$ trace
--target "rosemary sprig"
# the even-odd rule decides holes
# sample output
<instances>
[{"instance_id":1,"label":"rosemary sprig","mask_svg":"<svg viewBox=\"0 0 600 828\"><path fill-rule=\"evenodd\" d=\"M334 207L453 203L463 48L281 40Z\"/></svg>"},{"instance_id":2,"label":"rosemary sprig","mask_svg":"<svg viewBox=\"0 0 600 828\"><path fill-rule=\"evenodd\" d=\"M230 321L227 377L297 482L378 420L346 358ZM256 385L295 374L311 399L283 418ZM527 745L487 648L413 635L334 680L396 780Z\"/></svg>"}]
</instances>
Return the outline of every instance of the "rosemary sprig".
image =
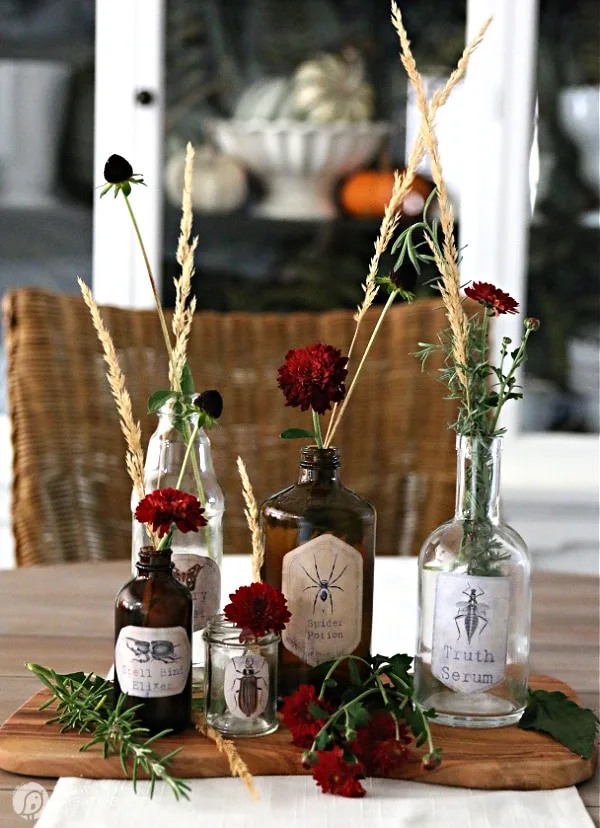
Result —
<instances>
[{"instance_id":1,"label":"rosemary sprig","mask_svg":"<svg viewBox=\"0 0 600 828\"><path fill-rule=\"evenodd\" d=\"M56 703L56 714L47 722L62 724L61 732L74 729L81 733L90 733L93 737L81 747L79 751L86 751L95 745L101 745L103 758L118 754L124 774L131 776L135 792L140 771L148 775L150 782L150 798L152 798L157 780L164 781L171 789L176 799L189 797L190 785L182 779L171 775L169 770L173 759L182 749L178 748L165 755L157 754L153 742L171 732L167 729L150 737L148 729L140 726L136 718L136 713L140 706L124 709L125 696L120 696L115 703L113 684L91 673L59 674L52 669L28 662L26 666L40 680L51 693L51 698L40 706L41 711Z\"/></svg>"}]
</instances>

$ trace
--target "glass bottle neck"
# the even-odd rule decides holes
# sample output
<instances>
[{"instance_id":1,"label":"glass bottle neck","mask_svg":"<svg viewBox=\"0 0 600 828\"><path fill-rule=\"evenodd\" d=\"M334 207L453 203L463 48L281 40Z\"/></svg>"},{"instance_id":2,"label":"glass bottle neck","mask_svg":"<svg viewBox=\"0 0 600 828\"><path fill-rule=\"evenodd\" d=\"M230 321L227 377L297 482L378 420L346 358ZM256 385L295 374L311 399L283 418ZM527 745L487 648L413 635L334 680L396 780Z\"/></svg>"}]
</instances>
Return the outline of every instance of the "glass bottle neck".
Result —
<instances>
[{"instance_id":1,"label":"glass bottle neck","mask_svg":"<svg viewBox=\"0 0 600 828\"><path fill-rule=\"evenodd\" d=\"M151 546L145 546L140 549L138 560L136 565L138 576L144 577L153 576L169 576L173 569L173 564L171 559L172 551L170 548L158 551Z\"/></svg>"},{"instance_id":2,"label":"glass bottle neck","mask_svg":"<svg viewBox=\"0 0 600 828\"><path fill-rule=\"evenodd\" d=\"M320 449L315 446L301 448L300 459L300 468L298 481L299 485L310 483L333 485L340 483L339 470L341 465L339 452L337 448Z\"/></svg>"},{"instance_id":3,"label":"glass bottle neck","mask_svg":"<svg viewBox=\"0 0 600 828\"><path fill-rule=\"evenodd\" d=\"M458 435L456 443L457 455L457 477L455 519L463 521L486 518L493 523L498 523L500 519L500 474L502 437L489 438Z\"/></svg>"}]
</instances>

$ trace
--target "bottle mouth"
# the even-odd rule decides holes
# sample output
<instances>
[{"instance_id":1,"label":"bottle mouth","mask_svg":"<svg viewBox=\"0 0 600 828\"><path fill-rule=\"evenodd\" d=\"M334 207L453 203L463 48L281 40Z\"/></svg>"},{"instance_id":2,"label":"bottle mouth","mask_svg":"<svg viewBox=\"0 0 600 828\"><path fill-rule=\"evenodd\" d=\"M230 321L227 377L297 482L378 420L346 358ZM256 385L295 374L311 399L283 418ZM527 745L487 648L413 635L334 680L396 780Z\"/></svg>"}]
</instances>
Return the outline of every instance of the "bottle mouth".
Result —
<instances>
[{"instance_id":1,"label":"bottle mouth","mask_svg":"<svg viewBox=\"0 0 600 828\"><path fill-rule=\"evenodd\" d=\"M241 629L232 622L227 619L223 613L209 617L203 635L205 641L209 643L221 645L226 647L245 648L249 648L255 645L263 646L275 643L279 640L279 635L275 633L269 633L259 638L248 640L242 643L240 640Z\"/></svg>"},{"instance_id":2,"label":"bottle mouth","mask_svg":"<svg viewBox=\"0 0 600 828\"><path fill-rule=\"evenodd\" d=\"M303 447L300 452L300 466L306 468L310 468L315 466L337 468L341 465L340 453L338 447L320 448L313 445Z\"/></svg>"},{"instance_id":3,"label":"bottle mouth","mask_svg":"<svg viewBox=\"0 0 600 828\"><path fill-rule=\"evenodd\" d=\"M171 564L172 549L168 548L160 550L156 550L154 546L148 545L140 548L138 557L138 561L140 565L146 568L165 568Z\"/></svg>"}]
</instances>

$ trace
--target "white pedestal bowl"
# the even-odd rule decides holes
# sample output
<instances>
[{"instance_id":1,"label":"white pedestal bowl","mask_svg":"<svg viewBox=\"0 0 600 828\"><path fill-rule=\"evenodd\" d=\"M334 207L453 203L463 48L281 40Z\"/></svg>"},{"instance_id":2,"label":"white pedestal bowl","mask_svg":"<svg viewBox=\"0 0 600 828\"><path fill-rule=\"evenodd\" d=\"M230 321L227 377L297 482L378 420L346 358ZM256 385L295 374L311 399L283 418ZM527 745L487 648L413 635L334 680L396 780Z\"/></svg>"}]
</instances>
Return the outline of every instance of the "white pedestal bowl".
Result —
<instances>
[{"instance_id":1,"label":"white pedestal bowl","mask_svg":"<svg viewBox=\"0 0 600 828\"><path fill-rule=\"evenodd\" d=\"M220 148L243 162L246 167L263 180L268 190L266 197L255 209L255 214L275 219L330 219L338 213L332 198L333 186L337 180L358 169L373 158L389 130L387 123L334 123L326 126L288 120L265 121L233 119L217 121L214 125L214 136Z\"/></svg>"}]
</instances>

